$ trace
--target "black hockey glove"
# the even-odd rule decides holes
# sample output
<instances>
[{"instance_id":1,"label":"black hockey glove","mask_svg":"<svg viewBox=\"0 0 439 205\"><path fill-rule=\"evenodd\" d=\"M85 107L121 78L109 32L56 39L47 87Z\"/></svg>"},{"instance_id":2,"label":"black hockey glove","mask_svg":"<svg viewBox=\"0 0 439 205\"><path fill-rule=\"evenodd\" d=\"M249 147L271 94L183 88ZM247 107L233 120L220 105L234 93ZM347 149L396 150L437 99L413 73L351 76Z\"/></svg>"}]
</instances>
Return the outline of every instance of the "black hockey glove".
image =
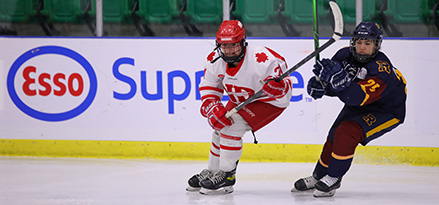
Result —
<instances>
[{"instance_id":1,"label":"black hockey glove","mask_svg":"<svg viewBox=\"0 0 439 205\"><path fill-rule=\"evenodd\" d=\"M339 92L343 90L350 85L351 81L351 79L348 74L346 70L342 68L340 64L337 62L333 61L329 59L322 59L320 62L323 68L320 74L320 79L324 82L328 83L330 86L331 90L336 91L334 92Z\"/></svg>"},{"instance_id":2,"label":"black hockey glove","mask_svg":"<svg viewBox=\"0 0 439 205\"><path fill-rule=\"evenodd\" d=\"M320 76L321 72L323 68L323 67L320 61L317 61L315 65L313 67L315 68L311 71L313 72L315 76Z\"/></svg>"},{"instance_id":3,"label":"black hockey glove","mask_svg":"<svg viewBox=\"0 0 439 205\"><path fill-rule=\"evenodd\" d=\"M308 82L307 89L308 94L316 100L323 97L325 94L325 88L323 87L321 82L317 81L316 77L314 75L313 78L312 76Z\"/></svg>"}]
</instances>

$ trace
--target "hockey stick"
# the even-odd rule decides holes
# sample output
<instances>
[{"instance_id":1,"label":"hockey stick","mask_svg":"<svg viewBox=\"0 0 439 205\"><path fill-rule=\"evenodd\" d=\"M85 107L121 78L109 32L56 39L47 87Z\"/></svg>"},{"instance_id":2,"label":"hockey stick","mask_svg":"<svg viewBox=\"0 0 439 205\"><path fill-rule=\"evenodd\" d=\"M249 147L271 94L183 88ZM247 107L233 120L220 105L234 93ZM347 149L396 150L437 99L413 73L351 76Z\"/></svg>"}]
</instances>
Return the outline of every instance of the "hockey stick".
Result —
<instances>
[{"instance_id":1,"label":"hockey stick","mask_svg":"<svg viewBox=\"0 0 439 205\"><path fill-rule=\"evenodd\" d=\"M315 50L318 49L319 45L319 37L318 20L318 15L317 0L313 0L313 20L314 38L314 48ZM319 54L318 53L315 57L315 62L316 64L318 60L320 60Z\"/></svg>"},{"instance_id":2,"label":"hockey stick","mask_svg":"<svg viewBox=\"0 0 439 205\"><path fill-rule=\"evenodd\" d=\"M313 22L314 40L314 50L317 50L319 47L319 36L318 19L318 11L317 0L313 0ZM315 76L317 81L319 81L323 88L325 85L321 80L319 76ZM320 55L318 54L316 54L315 59L315 64L317 64L320 59Z\"/></svg>"},{"instance_id":3,"label":"hockey stick","mask_svg":"<svg viewBox=\"0 0 439 205\"><path fill-rule=\"evenodd\" d=\"M293 72L320 53L336 41L340 39L342 35L343 31L343 18L340 9L336 3L330 0L329 4L333 14L334 20L334 32L331 38L324 44L320 47L315 50L310 54L303 59L294 66L274 80L278 82L284 78L288 76ZM228 118L250 103L264 93L260 90L240 104L228 112L224 115Z\"/></svg>"}]
</instances>

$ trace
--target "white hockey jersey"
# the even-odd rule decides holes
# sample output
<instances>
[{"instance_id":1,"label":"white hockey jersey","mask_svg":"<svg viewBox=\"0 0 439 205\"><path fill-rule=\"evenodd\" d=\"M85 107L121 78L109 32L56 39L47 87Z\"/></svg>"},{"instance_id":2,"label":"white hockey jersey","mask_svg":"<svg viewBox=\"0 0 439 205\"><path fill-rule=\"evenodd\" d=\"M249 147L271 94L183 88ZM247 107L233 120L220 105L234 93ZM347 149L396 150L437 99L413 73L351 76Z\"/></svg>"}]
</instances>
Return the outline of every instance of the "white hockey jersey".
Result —
<instances>
[{"instance_id":1,"label":"white hockey jersey","mask_svg":"<svg viewBox=\"0 0 439 205\"><path fill-rule=\"evenodd\" d=\"M250 44L246 48L245 55L243 59L237 67L229 68L225 60L219 59L213 63L210 63L220 55L215 51L209 54L206 60L204 71L204 76L201 81L199 88L201 95L201 100L203 101L210 98L221 99L225 90L232 103L239 104L247 99L255 93L262 89L265 80L269 78L274 78L283 74L287 69L287 65L285 59L274 51L268 48ZM277 99L269 97L263 94L255 100L262 102L268 103L281 108L288 107L292 93L292 84L290 78L288 77L285 79L289 87L288 92L284 97Z\"/></svg>"}]
</instances>

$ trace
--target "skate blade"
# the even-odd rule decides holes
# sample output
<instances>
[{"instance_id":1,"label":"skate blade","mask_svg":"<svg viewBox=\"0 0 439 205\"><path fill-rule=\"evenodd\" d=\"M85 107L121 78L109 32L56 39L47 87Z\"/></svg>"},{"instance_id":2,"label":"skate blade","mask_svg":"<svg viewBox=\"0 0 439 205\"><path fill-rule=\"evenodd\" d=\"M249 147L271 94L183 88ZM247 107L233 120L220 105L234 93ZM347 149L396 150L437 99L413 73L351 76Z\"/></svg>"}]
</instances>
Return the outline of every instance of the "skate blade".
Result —
<instances>
[{"instance_id":1,"label":"skate blade","mask_svg":"<svg viewBox=\"0 0 439 205\"><path fill-rule=\"evenodd\" d=\"M316 189L313 194L313 196L318 198L319 197L331 197L335 194L336 190L335 189L328 192L323 192Z\"/></svg>"},{"instance_id":2,"label":"skate blade","mask_svg":"<svg viewBox=\"0 0 439 205\"><path fill-rule=\"evenodd\" d=\"M294 187L291 189L291 192L308 192L314 190L314 188L312 188L304 190L299 190Z\"/></svg>"},{"instance_id":3,"label":"skate blade","mask_svg":"<svg viewBox=\"0 0 439 205\"><path fill-rule=\"evenodd\" d=\"M196 187L188 186L186 189L186 191L194 192L197 191L198 191L202 188L200 187Z\"/></svg>"},{"instance_id":4,"label":"skate blade","mask_svg":"<svg viewBox=\"0 0 439 205\"><path fill-rule=\"evenodd\" d=\"M233 192L234 190L232 186L227 186L229 187L224 187L214 190L207 189L205 188L201 188L199 192L199 193L207 195L214 195L229 194Z\"/></svg>"}]
</instances>

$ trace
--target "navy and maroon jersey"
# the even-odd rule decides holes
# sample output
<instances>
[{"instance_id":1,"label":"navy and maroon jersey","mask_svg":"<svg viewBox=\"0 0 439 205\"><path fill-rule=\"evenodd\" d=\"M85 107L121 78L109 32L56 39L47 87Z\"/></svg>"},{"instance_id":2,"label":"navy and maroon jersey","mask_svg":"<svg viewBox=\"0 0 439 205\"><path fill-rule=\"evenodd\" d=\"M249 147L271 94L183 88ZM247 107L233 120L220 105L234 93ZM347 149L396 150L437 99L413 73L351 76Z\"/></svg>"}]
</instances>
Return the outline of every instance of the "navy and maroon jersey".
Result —
<instances>
[{"instance_id":1,"label":"navy and maroon jersey","mask_svg":"<svg viewBox=\"0 0 439 205\"><path fill-rule=\"evenodd\" d=\"M340 63L351 75L354 70L353 81L346 89L336 93L330 91L326 93L331 96L337 96L345 105L351 111L356 113L373 112L378 112L389 113L395 116L402 123L404 120L406 113L406 96L407 98L406 82L400 71L394 67L386 55L382 52L378 52L374 59L366 63L361 63L355 60L348 47L339 50L331 59Z\"/></svg>"}]
</instances>

